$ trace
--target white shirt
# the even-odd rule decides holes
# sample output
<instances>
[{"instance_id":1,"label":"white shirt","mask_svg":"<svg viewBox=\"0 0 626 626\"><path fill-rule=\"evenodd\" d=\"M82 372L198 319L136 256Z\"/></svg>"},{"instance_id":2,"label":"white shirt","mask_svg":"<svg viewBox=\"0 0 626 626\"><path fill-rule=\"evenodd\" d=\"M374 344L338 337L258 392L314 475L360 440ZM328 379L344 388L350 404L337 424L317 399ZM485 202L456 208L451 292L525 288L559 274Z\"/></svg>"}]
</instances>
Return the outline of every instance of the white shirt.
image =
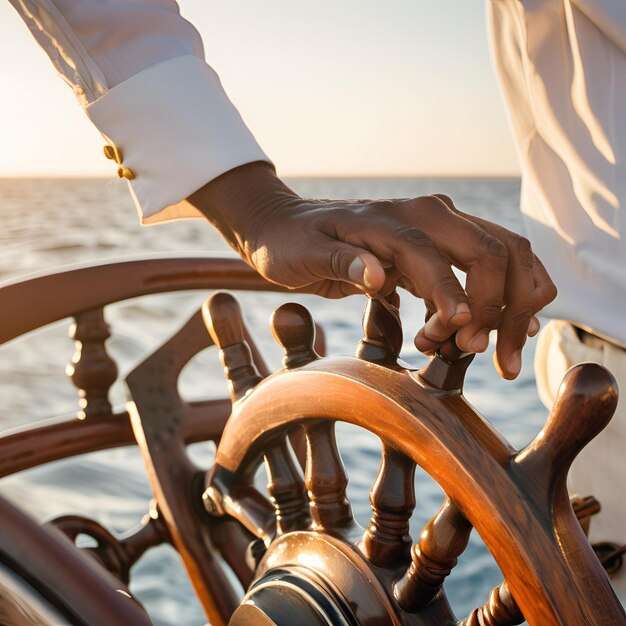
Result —
<instances>
[{"instance_id":1,"label":"white shirt","mask_svg":"<svg viewBox=\"0 0 626 626\"><path fill-rule=\"evenodd\" d=\"M10 0L48 55L60 74L72 87L87 115L114 149L118 160L134 178L128 183L143 223L149 223L177 217L194 217L199 214L184 199L218 175L245 163L268 159L225 94L217 75L205 62L202 41L194 27L180 16L177 3L171 0Z\"/></svg>"},{"instance_id":2,"label":"white shirt","mask_svg":"<svg viewBox=\"0 0 626 626\"><path fill-rule=\"evenodd\" d=\"M546 312L553 317L570 320L626 344L626 258L624 206L626 195L626 0L488 0L493 54L510 113L522 172L522 206L532 244L559 288L559 296ZM144 223L194 215L185 198L212 179L240 164L267 159L224 92L216 74L204 61L202 42L196 30L180 16L176 3L169 0L11 0L63 77L71 85L92 121L106 138L121 165Z\"/></svg>"},{"instance_id":3,"label":"white shirt","mask_svg":"<svg viewBox=\"0 0 626 626\"><path fill-rule=\"evenodd\" d=\"M550 317L567 320L626 345L626 0L489 0L490 31L494 60L504 93L515 136L522 173L521 207L534 250L545 264L559 291L558 297L545 311Z\"/></svg>"}]
</instances>

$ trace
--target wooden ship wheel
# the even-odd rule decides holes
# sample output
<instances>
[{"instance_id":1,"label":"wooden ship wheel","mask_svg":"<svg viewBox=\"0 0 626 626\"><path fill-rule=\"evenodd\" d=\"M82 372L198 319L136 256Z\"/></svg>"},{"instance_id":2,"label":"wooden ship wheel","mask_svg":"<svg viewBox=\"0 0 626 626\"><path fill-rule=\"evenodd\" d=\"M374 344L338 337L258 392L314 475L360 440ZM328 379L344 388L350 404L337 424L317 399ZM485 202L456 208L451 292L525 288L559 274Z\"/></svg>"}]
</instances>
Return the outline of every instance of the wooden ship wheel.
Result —
<instances>
[{"instance_id":1,"label":"wooden ship wheel","mask_svg":"<svg viewBox=\"0 0 626 626\"><path fill-rule=\"evenodd\" d=\"M545 427L527 447L518 452L466 402L462 392L464 375L474 355L461 354L451 340L419 371L408 368L399 359L402 336L396 297L368 301L363 320L364 334L354 358L323 358L323 345L310 314L301 304L284 304L272 314L272 333L284 350L283 369L271 375L245 324L239 305L230 293L217 290L188 322L128 375L129 411L113 412L107 393L118 372L104 345L110 331L102 316L105 305L139 295L183 289L276 290L239 261L213 258L106 264L0 287L0 343L56 320L73 315L78 349L69 372L81 395L81 418L27 427L0 438L0 476L77 454L137 443L145 461L155 500L139 531L120 538L89 518L65 515L42 528L3 499L0 504L0 624L148 625L151 620L127 587L134 563L151 547L168 542L177 549L211 625L342 626L505 626L527 622L532 626L625 626L626 617L570 503L565 483L569 467L580 450L608 424L617 403L617 387L609 372L596 364L583 364L568 371ZM336 422L353 424L374 433L382 443L381 464L370 494L372 517L365 529L356 524L346 492L348 478L335 441ZM466 548L472 528L479 533L505 578L468 616L455 616L445 595L445 581ZM199 351L217 346L232 398L188 403L177 392L180 371ZM409 536L409 524L416 502L413 479L417 465L431 475L446 493L440 509L415 539ZM201 468L186 453L188 443L212 440L218 445L213 467ZM92 537L96 545L80 551L72 544L78 533ZM258 488L258 470L265 471L267 490ZM58 295L48 307L37 307L52 293Z\"/></svg>"}]
</instances>

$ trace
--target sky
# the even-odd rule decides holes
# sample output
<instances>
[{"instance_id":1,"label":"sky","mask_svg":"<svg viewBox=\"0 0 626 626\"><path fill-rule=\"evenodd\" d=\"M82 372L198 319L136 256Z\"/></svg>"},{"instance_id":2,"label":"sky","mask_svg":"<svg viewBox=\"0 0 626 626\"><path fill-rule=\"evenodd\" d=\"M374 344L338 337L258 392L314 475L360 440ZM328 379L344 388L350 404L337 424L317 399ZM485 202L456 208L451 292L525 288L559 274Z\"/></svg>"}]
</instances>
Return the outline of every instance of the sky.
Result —
<instances>
[{"instance_id":1,"label":"sky","mask_svg":"<svg viewBox=\"0 0 626 626\"><path fill-rule=\"evenodd\" d=\"M282 175L422 175L516 175L518 168L507 119L489 55L484 0L318 0L304 3L291 0L180 0L181 13L196 25L203 38L206 56L247 123ZM0 0L0 176L57 175L70 176L111 175L113 165L102 156L103 140L81 112L70 89L65 85L8 2Z\"/></svg>"}]
</instances>

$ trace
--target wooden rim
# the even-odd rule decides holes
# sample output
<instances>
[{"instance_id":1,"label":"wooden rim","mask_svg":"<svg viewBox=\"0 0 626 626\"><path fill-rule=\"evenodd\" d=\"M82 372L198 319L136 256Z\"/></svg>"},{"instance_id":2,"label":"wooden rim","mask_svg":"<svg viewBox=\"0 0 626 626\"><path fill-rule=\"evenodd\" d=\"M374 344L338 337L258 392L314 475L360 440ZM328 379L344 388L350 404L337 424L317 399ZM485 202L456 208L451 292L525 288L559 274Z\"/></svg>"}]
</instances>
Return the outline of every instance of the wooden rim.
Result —
<instances>
[{"instance_id":1,"label":"wooden rim","mask_svg":"<svg viewBox=\"0 0 626 626\"><path fill-rule=\"evenodd\" d=\"M531 624L622 624L614 617L619 613L609 598L615 598L607 581L595 581L607 588L604 606L593 606L580 601L578 597L585 597L589 581L597 577L597 571L585 571L585 559L573 570L569 567L555 537L552 523L547 524L516 480L511 469L515 451L460 395L443 394L421 385L415 375L351 359L319 360L292 372L281 372L271 377L235 406L217 450L216 465L234 474L244 468L248 458L256 457L265 442L279 431L300 422L319 418L347 422L368 430L412 459L436 480L448 495L462 510L484 540L502 571L523 613ZM583 543L580 549L584 552L592 549ZM550 568L538 567L540 563L550 563ZM490 481L481 480L490 475Z\"/></svg>"}]
</instances>

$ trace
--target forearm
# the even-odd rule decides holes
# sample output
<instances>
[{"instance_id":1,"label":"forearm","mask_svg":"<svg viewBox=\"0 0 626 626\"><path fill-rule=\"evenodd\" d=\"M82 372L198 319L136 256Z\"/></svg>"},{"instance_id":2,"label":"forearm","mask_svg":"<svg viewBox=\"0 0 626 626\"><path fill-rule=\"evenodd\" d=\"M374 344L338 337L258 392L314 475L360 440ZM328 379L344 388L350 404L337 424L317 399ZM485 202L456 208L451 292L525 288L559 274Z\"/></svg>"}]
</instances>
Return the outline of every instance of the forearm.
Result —
<instances>
[{"instance_id":1,"label":"forearm","mask_svg":"<svg viewBox=\"0 0 626 626\"><path fill-rule=\"evenodd\" d=\"M273 166L267 162L257 161L233 169L209 182L187 198L224 237L231 247L246 260L250 261L254 252L254 234L262 231L264 222L284 208L297 206L303 200L278 177Z\"/></svg>"}]
</instances>

